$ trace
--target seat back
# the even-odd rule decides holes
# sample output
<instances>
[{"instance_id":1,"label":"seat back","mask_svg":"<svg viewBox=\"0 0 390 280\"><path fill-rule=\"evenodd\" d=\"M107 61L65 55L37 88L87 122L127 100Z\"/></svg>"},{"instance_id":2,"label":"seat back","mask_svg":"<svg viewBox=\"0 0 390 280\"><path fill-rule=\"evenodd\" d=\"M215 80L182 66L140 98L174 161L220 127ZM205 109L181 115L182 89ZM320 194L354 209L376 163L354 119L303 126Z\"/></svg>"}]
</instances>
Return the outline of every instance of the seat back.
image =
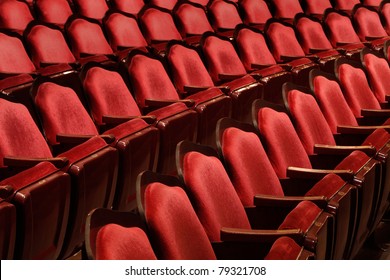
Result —
<instances>
[{"instance_id":1,"label":"seat back","mask_svg":"<svg viewBox=\"0 0 390 280\"><path fill-rule=\"evenodd\" d=\"M237 5L233 2L226 0L215 0L209 5L208 10L210 14L212 25L215 31L219 31L232 30L239 24L243 23L238 12Z\"/></svg>"},{"instance_id":2,"label":"seat back","mask_svg":"<svg viewBox=\"0 0 390 280\"><path fill-rule=\"evenodd\" d=\"M177 25L183 38L193 35L201 35L208 31L213 31L213 28L211 26L207 17L205 8L200 5L186 1L176 7L174 11L175 18L177 19L178 25Z\"/></svg>"},{"instance_id":3,"label":"seat back","mask_svg":"<svg viewBox=\"0 0 390 280\"><path fill-rule=\"evenodd\" d=\"M361 3L362 1L363 5L371 7L378 8L383 1L381 0L362 0Z\"/></svg>"},{"instance_id":4,"label":"seat back","mask_svg":"<svg viewBox=\"0 0 390 280\"><path fill-rule=\"evenodd\" d=\"M388 1L383 1L381 5L379 10L380 14L382 17L383 21L383 25L388 35L390 34L390 2Z\"/></svg>"},{"instance_id":5,"label":"seat back","mask_svg":"<svg viewBox=\"0 0 390 280\"><path fill-rule=\"evenodd\" d=\"M317 15L322 17L326 9L331 8L332 8L332 4L331 4L330 0L307 0L305 1L304 1L306 5L305 12L308 14L315 16L317 16Z\"/></svg>"},{"instance_id":6,"label":"seat back","mask_svg":"<svg viewBox=\"0 0 390 280\"><path fill-rule=\"evenodd\" d=\"M318 70L312 70L310 74L310 84L311 88L317 100L323 114L333 134L337 134L337 126L341 125L352 126L357 126L358 124L356 119L348 104L345 99L342 91L339 84L335 79L335 77L331 78L327 76L323 73Z\"/></svg>"},{"instance_id":7,"label":"seat back","mask_svg":"<svg viewBox=\"0 0 390 280\"><path fill-rule=\"evenodd\" d=\"M24 34L27 45L28 44L32 60L36 67L39 68L43 67L47 64L64 63L72 63L77 62L71 51L67 43L61 30L52 26L37 23L35 24L29 25Z\"/></svg>"},{"instance_id":8,"label":"seat back","mask_svg":"<svg viewBox=\"0 0 390 280\"><path fill-rule=\"evenodd\" d=\"M29 7L27 3L24 1L4 0L6 1L1 1L0 6L0 28L5 29L12 30L17 32L22 33L28 24L30 22L34 19Z\"/></svg>"},{"instance_id":9,"label":"seat back","mask_svg":"<svg viewBox=\"0 0 390 280\"><path fill-rule=\"evenodd\" d=\"M303 13L303 10L300 4L299 0L274 0L271 2L273 2L275 9L275 16L276 18L285 19L293 19L297 13Z\"/></svg>"},{"instance_id":10,"label":"seat back","mask_svg":"<svg viewBox=\"0 0 390 280\"><path fill-rule=\"evenodd\" d=\"M243 14L244 23L248 25L259 25L264 26L268 19L272 18L272 15L270 11L266 1L262 0L244 0L239 2L239 6L242 10L244 15Z\"/></svg>"},{"instance_id":11,"label":"seat back","mask_svg":"<svg viewBox=\"0 0 390 280\"><path fill-rule=\"evenodd\" d=\"M174 83L179 92L183 92L187 91L186 86L190 86L202 88L206 88L211 87L214 85L212 80L196 49L186 46L180 43L175 44L171 44L167 52L166 56L171 70Z\"/></svg>"},{"instance_id":12,"label":"seat back","mask_svg":"<svg viewBox=\"0 0 390 280\"><path fill-rule=\"evenodd\" d=\"M181 183L175 178L170 178L159 176L150 172L146 172L141 174L139 182L137 186L137 194L140 213L145 217L153 244L156 249L156 254L160 259L179 260L212 259L216 258L213 250L203 227L196 214L186 193L181 187Z\"/></svg>"},{"instance_id":13,"label":"seat back","mask_svg":"<svg viewBox=\"0 0 390 280\"><path fill-rule=\"evenodd\" d=\"M168 10L173 10L174 7L178 1L179 0L151 0L150 3L158 7L164 8Z\"/></svg>"},{"instance_id":14,"label":"seat back","mask_svg":"<svg viewBox=\"0 0 390 280\"><path fill-rule=\"evenodd\" d=\"M135 16L126 15L117 11L112 13L108 13L103 20L104 26L107 33L108 39L112 49L116 51L120 50L124 48L130 48L144 47L148 45L138 25L137 20Z\"/></svg>"},{"instance_id":15,"label":"seat back","mask_svg":"<svg viewBox=\"0 0 390 280\"><path fill-rule=\"evenodd\" d=\"M34 7L38 17L43 22L55 24L63 27L67 20L73 13L69 0L34 0Z\"/></svg>"},{"instance_id":16,"label":"seat back","mask_svg":"<svg viewBox=\"0 0 390 280\"><path fill-rule=\"evenodd\" d=\"M75 6L75 10L81 15L86 17L95 19L100 20L102 19L109 8L106 0L73 0L73 2Z\"/></svg>"},{"instance_id":17,"label":"seat back","mask_svg":"<svg viewBox=\"0 0 390 280\"><path fill-rule=\"evenodd\" d=\"M86 19L88 18L76 17L71 17L68 21L65 28L66 29L66 33L70 41L72 51L77 60L85 56L89 55L108 54L112 54L113 52L106 38L100 25L97 21Z\"/></svg>"},{"instance_id":18,"label":"seat back","mask_svg":"<svg viewBox=\"0 0 390 280\"><path fill-rule=\"evenodd\" d=\"M360 4L360 0L334 0L334 4L333 5L335 9L343 11L349 13L351 13L355 5Z\"/></svg>"},{"instance_id":19,"label":"seat back","mask_svg":"<svg viewBox=\"0 0 390 280\"><path fill-rule=\"evenodd\" d=\"M189 142L181 142L177 147L177 160L178 172L186 186L186 190L191 200L195 210L211 242L216 242L220 241L220 230L224 227L247 229L251 228L249 221L242 204L220 160L218 159L216 151L205 146L200 148L194 144Z\"/></svg>"},{"instance_id":20,"label":"seat back","mask_svg":"<svg viewBox=\"0 0 390 280\"><path fill-rule=\"evenodd\" d=\"M110 0L111 5L117 9L123 12L130 14L137 15L143 7L145 4L143 0Z\"/></svg>"},{"instance_id":21,"label":"seat back","mask_svg":"<svg viewBox=\"0 0 390 280\"><path fill-rule=\"evenodd\" d=\"M388 36L386 32L382 25L381 20L377 11L372 8L364 7L366 6L356 6L353 12L352 17L355 24L355 28L358 35L361 41L369 41L373 38L379 38Z\"/></svg>"}]
</instances>

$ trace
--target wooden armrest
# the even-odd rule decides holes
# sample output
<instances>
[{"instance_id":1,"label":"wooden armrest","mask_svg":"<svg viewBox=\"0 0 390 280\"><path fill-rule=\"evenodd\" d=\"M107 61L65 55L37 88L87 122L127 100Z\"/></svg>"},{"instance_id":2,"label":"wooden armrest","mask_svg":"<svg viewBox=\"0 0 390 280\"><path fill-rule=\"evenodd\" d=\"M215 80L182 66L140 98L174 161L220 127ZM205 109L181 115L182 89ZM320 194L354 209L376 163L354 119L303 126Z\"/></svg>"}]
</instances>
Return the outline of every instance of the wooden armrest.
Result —
<instances>
[{"instance_id":1,"label":"wooden armrest","mask_svg":"<svg viewBox=\"0 0 390 280\"><path fill-rule=\"evenodd\" d=\"M361 111L361 115L365 117L390 117L390 109L378 109L380 110L372 109L362 109Z\"/></svg>"},{"instance_id":2,"label":"wooden armrest","mask_svg":"<svg viewBox=\"0 0 390 280\"><path fill-rule=\"evenodd\" d=\"M280 58L281 60L286 61L291 61L297 59L305 58L305 56L291 56L281 55Z\"/></svg>"},{"instance_id":3,"label":"wooden armrest","mask_svg":"<svg viewBox=\"0 0 390 280\"><path fill-rule=\"evenodd\" d=\"M336 47L340 47L352 44L356 44L355 43L349 42L336 42Z\"/></svg>"},{"instance_id":4,"label":"wooden armrest","mask_svg":"<svg viewBox=\"0 0 390 280\"><path fill-rule=\"evenodd\" d=\"M243 242L256 242L269 243L274 241L280 237L284 236L288 236L299 242L303 241L303 232L299 229L277 230L256 230L248 229L226 228L222 228L220 232L221 238L222 241Z\"/></svg>"},{"instance_id":5,"label":"wooden armrest","mask_svg":"<svg viewBox=\"0 0 390 280\"><path fill-rule=\"evenodd\" d=\"M299 202L304 201L310 201L314 203L323 209L326 207L327 203L327 198L323 196L289 196L279 197L268 195L256 195L254 198L254 203L256 206L277 207L295 207Z\"/></svg>"},{"instance_id":6,"label":"wooden armrest","mask_svg":"<svg viewBox=\"0 0 390 280\"><path fill-rule=\"evenodd\" d=\"M245 75L238 75L226 74L220 73L222 74L218 74L218 78L223 81L229 81L243 77Z\"/></svg>"},{"instance_id":7,"label":"wooden armrest","mask_svg":"<svg viewBox=\"0 0 390 280\"><path fill-rule=\"evenodd\" d=\"M13 194L14 190L12 187L13 186L7 185L0 185L0 198L2 199L6 199Z\"/></svg>"},{"instance_id":8,"label":"wooden armrest","mask_svg":"<svg viewBox=\"0 0 390 280\"><path fill-rule=\"evenodd\" d=\"M390 130L390 125L385 125L387 126L337 126L337 132L343 134L361 134L368 135L375 131L376 129L380 129L380 128L388 130Z\"/></svg>"},{"instance_id":9,"label":"wooden armrest","mask_svg":"<svg viewBox=\"0 0 390 280\"><path fill-rule=\"evenodd\" d=\"M192 86L189 86L185 85L184 87L184 91L188 94L186 95L195 93L208 89L209 87Z\"/></svg>"},{"instance_id":10,"label":"wooden armrest","mask_svg":"<svg viewBox=\"0 0 390 280\"><path fill-rule=\"evenodd\" d=\"M138 47L132 46L126 46L118 45L117 47L118 51L122 51L136 48Z\"/></svg>"},{"instance_id":11,"label":"wooden armrest","mask_svg":"<svg viewBox=\"0 0 390 280\"><path fill-rule=\"evenodd\" d=\"M159 108L167 106L175 103L179 103L179 102L183 103L188 107L192 107L195 105L195 101L190 99L172 100L156 100L146 99L145 102L146 105L150 107L155 107Z\"/></svg>"},{"instance_id":12,"label":"wooden armrest","mask_svg":"<svg viewBox=\"0 0 390 280\"><path fill-rule=\"evenodd\" d=\"M74 144L74 145L83 143L91 138L97 136L95 135L71 135L63 134L60 134L56 135L56 140L61 144ZM114 142L115 141L115 137L114 136L110 134L105 134L107 135L98 135L105 140L105 142L109 144Z\"/></svg>"},{"instance_id":13,"label":"wooden armrest","mask_svg":"<svg viewBox=\"0 0 390 280\"><path fill-rule=\"evenodd\" d=\"M322 52L329 51L329 49L321 49L309 48L309 52L312 54L314 54Z\"/></svg>"},{"instance_id":14,"label":"wooden armrest","mask_svg":"<svg viewBox=\"0 0 390 280\"><path fill-rule=\"evenodd\" d=\"M365 153L369 156L373 156L376 154L376 150L374 146L367 145L363 146L333 146L329 145L315 144L314 147L314 153L318 154L327 155L347 155L356 150L357 150L361 151Z\"/></svg>"},{"instance_id":15,"label":"wooden armrest","mask_svg":"<svg viewBox=\"0 0 390 280\"><path fill-rule=\"evenodd\" d=\"M65 157L45 158L28 158L8 157L4 157L3 159L3 163L5 166L14 167L32 167L36 165L41 162L49 162L51 163L58 168L62 168L68 164L68 159Z\"/></svg>"},{"instance_id":16,"label":"wooden armrest","mask_svg":"<svg viewBox=\"0 0 390 280\"><path fill-rule=\"evenodd\" d=\"M372 41L384 38L383 36L365 36L365 40L368 41Z\"/></svg>"},{"instance_id":17,"label":"wooden armrest","mask_svg":"<svg viewBox=\"0 0 390 280\"><path fill-rule=\"evenodd\" d=\"M108 116L104 116L102 117L102 121L107 124L120 124L126 122L130 120L137 119L143 119L146 123L150 124L154 124L156 121L156 117L152 115L150 115L148 116Z\"/></svg>"},{"instance_id":18,"label":"wooden armrest","mask_svg":"<svg viewBox=\"0 0 390 280\"><path fill-rule=\"evenodd\" d=\"M287 170L287 176L291 178L312 179L320 179L327 175L328 174L335 174L339 176L344 180L346 181L350 181L354 179L354 174L352 170L335 170L315 169L311 169L295 167L288 167Z\"/></svg>"},{"instance_id":19,"label":"wooden armrest","mask_svg":"<svg viewBox=\"0 0 390 280\"><path fill-rule=\"evenodd\" d=\"M255 69L260 70L273 66L272 64L261 64L251 63L251 68Z\"/></svg>"}]
</instances>

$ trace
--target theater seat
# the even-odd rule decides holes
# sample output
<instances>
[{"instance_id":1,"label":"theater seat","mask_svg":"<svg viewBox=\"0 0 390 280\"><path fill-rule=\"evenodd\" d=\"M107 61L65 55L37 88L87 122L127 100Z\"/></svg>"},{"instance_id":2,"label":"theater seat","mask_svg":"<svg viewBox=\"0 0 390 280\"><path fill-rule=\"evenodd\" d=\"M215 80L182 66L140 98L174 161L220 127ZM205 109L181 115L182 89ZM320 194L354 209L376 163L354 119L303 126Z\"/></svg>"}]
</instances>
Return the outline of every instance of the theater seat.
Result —
<instances>
[{"instance_id":1,"label":"theater seat","mask_svg":"<svg viewBox=\"0 0 390 280\"><path fill-rule=\"evenodd\" d=\"M259 29L261 30L264 28L265 24L268 19L272 18L272 15L270 11L268 6L267 1L259 0L244 0L239 2L238 4L241 9L243 13L243 19L244 23L250 26L254 26Z\"/></svg>"},{"instance_id":2,"label":"theater seat","mask_svg":"<svg viewBox=\"0 0 390 280\"><path fill-rule=\"evenodd\" d=\"M211 2L208 6L209 17L215 32L224 33L222 34L226 36L231 37L234 30L237 25L243 23L238 11L237 4L231 1L227 0L216 0Z\"/></svg>"},{"instance_id":3,"label":"theater seat","mask_svg":"<svg viewBox=\"0 0 390 280\"><path fill-rule=\"evenodd\" d=\"M309 15L313 16L321 20L323 16L326 9L331 8L332 8L332 5L330 0L307 0L303 2L306 4L305 13Z\"/></svg>"},{"instance_id":4,"label":"theater seat","mask_svg":"<svg viewBox=\"0 0 390 280\"><path fill-rule=\"evenodd\" d=\"M360 4L360 0L335 0L333 6L336 9L344 12L348 14L351 14L353 9L356 4Z\"/></svg>"},{"instance_id":5,"label":"theater seat","mask_svg":"<svg viewBox=\"0 0 390 280\"><path fill-rule=\"evenodd\" d=\"M55 24L63 28L67 20L73 13L69 0L37 0L33 2L33 6L37 14L37 18L43 22Z\"/></svg>"},{"instance_id":6,"label":"theater seat","mask_svg":"<svg viewBox=\"0 0 390 280\"><path fill-rule=\"evenodd\" d=\"M174 7L178 1L176 0L151 0L150 3L158 7L164 8L168 10L172 11Z\"/></svg>"},{"instance_id":7,"label":"theater seat","mask_svg":"<svg viewBox=\"0 0 390 280\"><path fill-rule=\"evenodd\" d=\"M1 1L0 6L0 28L16 32L22 34L25 28L28 24L30 22L34 19L28 4L24 1L4 0L6 1Z\"/></svg>"},{"instance_id":8,"label":"theater seat","mask_svg":"<svg viewBox=\"0 0 390 280\"><path fill-rule=\"evenodd\" d=\"M272 2L275 8L275 18L280 19L287 22L292 23L293 20L296 14L300 13L304 13L299 0L273 0Z\"/></svg>"},{"instance_id":9,"label":"theater seat","mask_svg":"<svg viewBox=\"0 0 390 280\"><path fill-rule=\"evenodd\" d=\"M101 21L105 14L108 10L109 9L108 4L106 0L73 0L73 3L75 7L75 9L79 14L83 16Z\"/></svg>"},{"instance_id":10,"label":"theater seat","mask_svg":"<svg viewBox=\"0 0 390 280\"><path fill-rule=\"evenodd\" d=\"M136 15L138 14L145 4L143 0L110 0L111 5L115 8L121 11L129 14Z\"/></svg>"}]
</instances>

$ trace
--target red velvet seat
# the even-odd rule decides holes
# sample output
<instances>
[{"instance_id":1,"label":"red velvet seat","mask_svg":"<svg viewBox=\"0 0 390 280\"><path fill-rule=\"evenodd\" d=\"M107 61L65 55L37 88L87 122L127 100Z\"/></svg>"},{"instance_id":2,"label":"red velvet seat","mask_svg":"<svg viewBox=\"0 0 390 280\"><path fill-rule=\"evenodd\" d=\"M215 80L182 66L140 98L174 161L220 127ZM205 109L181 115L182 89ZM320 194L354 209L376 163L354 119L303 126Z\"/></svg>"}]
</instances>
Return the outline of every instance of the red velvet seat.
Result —
<instances>
[{"instance_id":1,"label":"red velvet seat","mask_svg":"<svg viewBox=\"0 0 390 280\"><path fill-rule=\"evenodd\" d=\"M381 0L361 0L362 4L366 6L376 8L374 9L379 9L380 4L384 1Z\"/></svg>"},{"instance_id":2,"label":"red velvet seat","mask_svg":"<svg viewBox=\"0 0 390 280\"><path fill-rule=\"evenodd\" d=\"M4 0L6 1L1 1L0 6L0 28L9 30L17 32L21 34L24 30L28 23L34 19L28 4L24 1L8 0Z\"/></svg>"},{"instance_id":3,"label":"red velvet seat","mask_svg":"<svg viewBox=\"0 0 390 280\"><path fill-rule=\"evenodd\" d=\"M16 233L16 211L15 206L7 201L13 193L15 191L9 186L0 186L0 229L1 227L0 234L0 256L2 260L13 259L15 243Z\"/></svg>"},{"instance_id":4,"label":"red velvet seat","mask_svg":"<svg viewBox=\"0 0 390 280\"><path fill-rule=\"evenodd\" d=\"M88 215L86 223L85 235L86 245L86 252L89 259L96 260L156 260L156 257L147 235L145 226L143 221L141 221L140 215L128 212L120 212L102 208L98 208L91 211Z\"/></svg>"},{"instance_id":5,"label":"red velvet seat","mask_svg":"<svg viewBox=\"0 0 390 280\"><path fill-rule=\"evenodd\" d=\"M181 142L177 148L178 173L185 185L186 190L191 200L195 210L211 242L217 242L222 240L221 228L233 228L247 232L253 229L277 229L282 231L273 233L279 236L287 235L282 229L296 229L304 233L305 239L307 238L314 241L310 247L319 259L325 258L330 256L333 248L333 221L331 216L327 213L325 213L313 203L308 201L304 201L292 206L285 216L277 215L273 208L269 208L262 213L275 213L274 223L267 225L265 219L261 214L250 216L247 212L240 200L228 175L217 155L216 151L209 147L199 147L198 145L187 142ZM307 215L301 215L304 211ZM257 211L261 211L256 207ZM253 234L257 234L254 230Z\"/></svg>"},{"instance_id":6,"label":"red velvet seat","mask_svg":"<svg viewBox=\"0 0 390 280\"><path fill-rule=\"evenodd\" d=\"M234 48L233 44L227 38L219 36L207 31L202 38L201 45L206 65L210 76L215 85L229 86L233 102L233 117L239 120L246 121L250 121L250 111L249 109L253 101L258 98L261 98L263 89L261 84L252 76L247 74L246 70ZM206 76L205 72L202 76Z\"/></svg>"},{"instance_id":7,"label":"red velvet seat","mask_svg":"<svg viewBox=\"0 0 390 280\"><path fill-rule=\"evenodd\" d=\"M261 0L243 0L238 3L238 4L241 9L243 13L243 20L245 24L255 26L256 28L263 29L268 19L273 18L268 6L267 1Z\"/></svg>"},{"instance_id":8,"label":"red velvet seat","mask_svg":"<svg viewBox=\"0 0 390 280\"><path fill-rule=\"evenodd\" d=\"M388 35L390 35L390 1L382 1L381 6L380 4L379 12L383 21L383 25Z\"/></svg>"},{"instance_id":9,"label":"red velvet seat","mask_svg":"<svg viewBox=\"0 0 390 280\"><path fill-rule=\"evenodd\" d=\"M305 11L306 14L313 16L317 18L322 19L324 13L326 9L331 8L332 8L332 5L330 0L305 0L304 2L306 6Z\"/></svg>"},{"instance_id":10,"label":"red velvet seat","mask_svg":"<svg viewBox=\"0 0 390 280\"><path fill-rule=\"evenodd\" d=\"M100 138L95 137L64 153L57 155L61 158L55 158L50 161L59 165L62 170L70 174L72 181L72 187L71 194L74 199L70 211L68 224L64 244L60 257L67 257L83 243L82 226L88 206L95 206L110 207L112 203L112 193L117 174L117 152L111 148ZM6 101L1 98L2 111L5 115L1 118L4 122L3 137L1 152L1 157L16 157L16 160L9 159L3 163L9 168L5 170L9 172L20 166L31 166L41 161L46 161L52 159L52 153L35 123L24 106ZM51 244L40 255L26 256L18 256L18 258L44 258L44 254L52 253L54 248ZM44 206L52 201L56 203L56 208L61 215L66 214L65 210L59 208L66 207L65 203L58 204L54 200L50 200L36 206ZM59 220L55 217L51 216L57 222L66 222L64 218ZM62 235L55 234L53 229L52 234L57 238ZM44 222L46 219L40 219L36 222ZM14 130L8 129L11 123ZM34 172L34 176L38 176L39 172ZM41 238L46 235L37 235ZM66 198L62 193L61 198ZM53 168L50 167L48 172ZM39 185L39 181L35 182Z\"/></svg>"},{"instance_id":11,"label":"red velvet seat","mask_svg":"<svg viewBox=\"0 0 390 280\"><path fill-rule=\"evenodd\" d=\"M198 209L194 209L185 191L181 188L182 184L176 178L152 174L147 172L140 175L140 184L137 189L137 195L141 198L139 206L141 215L145 217L153 244L155 245L157 256L161 259L174 259L183 260L198 259L202 260L223 259L304 259L312 257L312 254L301 248L293 239L286 237L275 237L268 241L254 238L250 241L245 241L241 238L237 236L244 235L240 229L229 229L221 227L217 221L215 228L221 232L221 241L216 242L210 241L205 231L204 223L202 227L202 218L198 217L196 213ZM235 237L228 234L233 232L238 235ZM224 237L227 236L226 241Z\"/></svg>"},{"instance_id":12,"label":"red velvet seat","mask_svg":"<svg viewBox=\"0 0 390 280\"><path fill-rule=\"evenodd\" d=\"M275 10L274 17L278 19L279 19L292 23L293 20L296 14L300 13L304 13L299 0L272 0L273 6L274 4Z\"/></svg>"},{"instance_id":13,"label":"red velvet seat","mask_svg":"<svg viewBox=\"0 0 390 280\"><path fill-rule=\"evenodd\" d=\"M147 106L147 99L157 99L168 100L178 102L183 99L192 100L193 109L197 112L199 120L197 135L197 141L204 144L213 145L215 142L215 126L219 118L226 116L230 116L231 112L231 99L218 88L212 88L180 96L176 90L161 61L152 56L137 54L130 59L129 64L129 68L130 78L135 89L136 100L141 107Z\"/></svg>"},{"instance_id":14,"label":"red velvet seat","mask_svg":"<svg viewBox=\"0 0 390 280\"><path fill-rule=\"evenodd\" d=\"M115 8L123 12L131 14L136 15L138 14L145 4L143 0L110 0L111 5Z\"/></svg>"},{"instance_id":15,"label":"red velvet seat","mask_svg":"<svg viewBox=\"0 0 390 280\"><path fill-rule=\"evenodd\" d=\"M34 8L37 14L37 18L43 22L55 24L61 27L63 27L68 19L73 13L71 5L69 0L34 0Z\"/></svg>"},{"instance_id":16,"label":"red velvet seat","mask_svg":"<svg viewBox=\"0 0 390 280\"><path fill-rule=\"evenodd\" d=\"M176 0L151 0L150 3L158 7L164 8L172 11L174 7L178 1Z\"/></svg>"},{"instance_id":17,"label":"red velvet seat","mask_svg":"<svg viewBox=\"0 0 390 280\"><path fill-rule=\"evenodd\" d=\"M345 12L349 14L351 14L353 9L356 4L360 4L360 0L334 0L334 4L333 4L335 9Z\"/></svg>"},{"instance_id":18,"label":"red velvet seat","mask_svg":"<svg viewBox=\"0 0 390 280\"><path fill-rule=\"evenodd\" d=\"M216 0L211 2L208 6L209 17L213 27L216 32L229 32L225 35L230 37L233 31L238 24L242 24L243 22L240 16L237 8L237 4L231 1L227 0Z\"/></svg>"},{"instance_id":19,"label":"red velvet seat","mask_svg":"<svg viewBox=\"0 0 390 280\"><path fill-rule=\"evenodd\" d=\"M109 8L108 4L106 0L72 0L75 7L75 9L79 14L88 18L92 18L98 20L102 20L105 14L109 9Z\"/></svg>"},{"instance_id":20,"label":"red velvet seat","mask_svg":"<svg viewBox=\"0 0 390 280\"><path fill-rule=\"evenodd\" d=\"M297 203L302 200L310 200L316 203L320 201L327 203L319 206L335 216L335 246L333 254L333 259L341 259L348 243L346 239L351 238L355 222L356 212L356 192L355 187L345 183L340 177L334 174L328 174L321 180L299 180L292 178L288 180L279 181L256 132L252 125L240 123L227 119L223 119L219 121L217 132L220 151L223 156L230 177L243 205L248 207L253 206L255 196L257 198L262 197L264 205L270 200L275 199L285 203L293 201ZM280 211L284 209L281 202ZM275 218L271 216L270 219Z\"/></svg>"}]
</instances>

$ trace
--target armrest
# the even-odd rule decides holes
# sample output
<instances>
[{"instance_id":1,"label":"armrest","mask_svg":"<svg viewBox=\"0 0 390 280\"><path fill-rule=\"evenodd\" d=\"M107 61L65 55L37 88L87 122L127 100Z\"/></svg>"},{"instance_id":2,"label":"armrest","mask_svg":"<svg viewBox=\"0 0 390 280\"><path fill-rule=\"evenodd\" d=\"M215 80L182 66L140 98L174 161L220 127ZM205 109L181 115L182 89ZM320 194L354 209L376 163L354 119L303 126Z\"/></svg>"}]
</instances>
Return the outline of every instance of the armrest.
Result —
<instances>
[{"instance_id":1,"label":"armrest","mask_svg":"<svg viewBox=\"0 0 390 280\"><path fill-rule=\"evenodd\" d=\"M349 42L336 42L336 47L340 47L352 44L356 44L355 43Z\"/></svg>"},{"instance_id":2,"label":"armrest","mask_svg":"<svg viewBox=\"0 0 390 280\"><path fill-rule=\"evenodd\" d=\"M365 117L390 117L390 109L378 109L380 110L372 109L362 109L361 111L361 115Z\"/></svg>"},{"instance_id":3,"label":"armrest","mask_svg":"<svg viewBox=\"0 0 390 280\"><path fill-rule=\"evenodd\" d=\"M347 155L356 150L357 150L361 151L365 153L369 156L373 156L376 154L376 150L374 146L367 145L363 146L333 146L329 145L315 144L314 147L314 153L318 154L327 155Z\"/></svg>"},{"instance_id":4,"label":"armrest","mask_svg":"<svg viewBox=\"0 0 390 280\"><path fill-rule=\"evenodd\" d=\"M118 45L117 48L118 51L122 51L136 48L138 47L132 46L128 46Z\"/></svg>"},{"instance_id":5,"label":"armrest","mask_svg":"<svg viewBox=\"0 0 390 280\"><path fill-rule=\"evenodd\" d=\"M14 191L15 190L11 187L13 186L7 185L0 185L0 198L2 199L6 199L12 195Z\"/></svg>"},{"instance_id":6,"label":"armrest","mask_svg":"<svg viewBox=\"0 0 390 280\"><path fill-rule=\"evenodd\" d=\"M365 40L368 41L372 41L384 38L383 36L365 36Z\"/></svg>"},{"instance_id":7,"label":"armrest","mask_svg":"<svg viewBox=\"0 0 390 280\"><path fill-rule=\"evenodd\" d=\"M96 135L71 135L63 134L60 134L56 135L56 140L61 144L72 144L74 145L83 143ZM100 135L100 137L104 139L108 144L112 143L115 141L115 137L113 135L107 134L105 135Z\"/></svg>"},{"instance_id":8,"label":"armrest","mask_svg":"<svg viewBox=\"0 0 390 280\"><path fill-rule=\"evenodd\" d=\"M314 54L322 52L329 51L329 49L321 49L309 48L309 52L312 54Z\"/></svg>"},{"instance_id":9,"label":"armrest","mask_svg":"<svg viewBox=\"0 0 390 280\"><path fill-rule=\"evenodd\" d=\"M305 56L291 56L281 55L280 58L281 60L289 62L288 61L296 60L295 59L305 58Z\"/></svg>"},{"instance_id":10,"label":"armrest","mask_svg":"<svg viewBox=\"0 0 390 280\"><path fill-rule=\"evenodd\" d=\"M223 81L229 81L243 77L245 75L238 75L226 74L220 73L222 74L218 74L218 79L222 80Z\"/></svg>"},{"instance_id":11,"label":"armrest","mask_svg":"<svg viewBox=\"0 0 390 280\"><path fill-rule=\"evenodd\" d=\"M260 230L229 228L222 228L220 232L221 238L222 241L243 242L255 242L268 243L273 242L280 237L285 236L290 237L299 242L303 241L303 232L299 229L277 230Z\"/></svg>"},{"instance_id":12,"label":"armrest","mask_svg":"<svg viewBox=\"0 0 390 280\"><path fill-rule=\"evenodd\" d=\"M36 165L41 162L49 162L51 163L58 168L62 168L68 164L68 159L65 157L45 158L28 158L8 157L4 157L3 159L3 163L5 166L14 167L32 167Z\"/></svg>"},{"instance_id":13,"label":"armrest","mask_svg":"<svg viewBox=\"0 0 390 280\"><path fill-rule=\"evenodd\" d=\"M251 63L251 68L255 69L260 70L273 66L272 64L261 64Z\"/></svg>"},{"instance_id":14,"label":"armrest","mask_svg":"<svg viewBox=\"0 0 390 280\"><path fill-rule=\"evenodd\" d=\"M385 125L387 126L337 126L337 132L343 134L361 134L368 135L375 131L376 129L380 129L380 128L388 130L390 130L390 125Z\"/></svg>"},{"instance_id":15,"label":"armrest","mask_svg":"<svg viewBox=\"0 0 390 280\"><path fill-rule=\"evenodd\" d=\"M168 42L170 40L162 40L152 39L151 42L151 44L159 44Z\"/></svg>"},{"instance_id":16,"label":"armrest","mask_svg":"<svg viewBox=\"0 0 390 280\"><path fill-rule=\"evenodd\" d=\"M289 196L279 197L268 195L256 195L254 198L254 203L256 206L260 206L265 207L263 206L272 207L295 207L299 202L304 201L310 201L316 204L320 208L324 209L327 205L327 201L326 197L322 196Z\"/></svg>"},{"instance_id":17,"label":"armrest","mask_svg":"<svg viewBox=\"0 0 390 280\"><path fill-rule=\"evenodd\" d=\"M146 123L150 124L154 124L156 121L156 117L151 115L149 116L129 116L125 117L117 116L104 116L102 117L102 121L107 124L120 124L128 121L134 119L143 119Z\"/></svg>"},{"instance_id":18,"label":"armrest","mask_svg":"<svg viewBox=\"0 0 390 280\"><path fill-rule=\"evenodd\" d=\"M188 107L193 107L195 104L194 100L187 99L169 100L158 100L146 99L145 102L146 105L150 107L155 107L159 108L163 107L176 103L180 102L185 104Z\"/></svg>"},{"instance_id":19,"label":"armrest","mask_svg":"<svg viewBox=\"0 0 390 280\"><path fill-rule=\"evenodd\" d=\"M354 174L352 170L335 170L315 169L311 169L295 167L288 167L287 170L287 176L291 178L312 179L320 179L327 175L328 174L335 174L339 176L344 180L346 181L350 181L354 179Z\"/></svg>"},{"instance_id":20,"label":"armrest","mask_svg":"<svg viewBox=\"0 0 390 280\"><path fill-rule=\"evenodd\" d=\"M184 90L187 94L191 94L195 93L208 89L209 87L192 86L188 86L186 85L184 86Z\"/></svg>"}]
</instances>

